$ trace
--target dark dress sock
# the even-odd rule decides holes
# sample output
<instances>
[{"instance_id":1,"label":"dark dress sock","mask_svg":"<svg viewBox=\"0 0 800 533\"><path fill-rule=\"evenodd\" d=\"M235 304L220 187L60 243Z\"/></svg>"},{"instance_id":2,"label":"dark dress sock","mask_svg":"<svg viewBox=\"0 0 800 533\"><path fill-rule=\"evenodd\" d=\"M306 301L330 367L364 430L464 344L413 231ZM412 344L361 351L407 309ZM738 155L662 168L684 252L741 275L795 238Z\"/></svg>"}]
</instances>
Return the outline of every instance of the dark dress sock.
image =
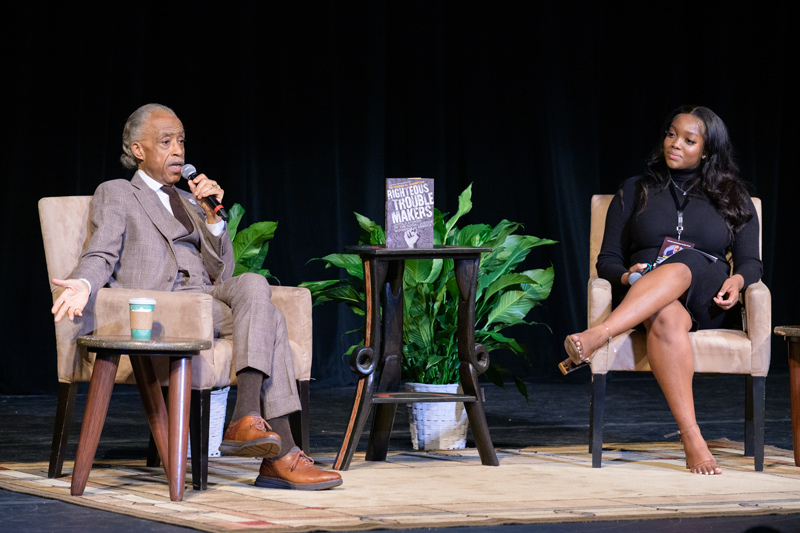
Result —
<instances>
[{"instance_id":1,"label":"dark dress sock","mask_svg":"<svg viewBox=\"0 0 800 533\"><path fill-rule=\"evenodd\" d=\"M231 422L235 422L241 418L252 413L260 414L261 410L260 407L261 403L260 398L261 390L265 375L260 371L248 367L242 370L237 373L237 398L233 413L231 418Z\"/></svg>"},{"instance_id":2,"label":"dark dress sock","mask_svg":"<svg viewBox=\"0 0 800 533\"><path fill-rule=\"evenodd\" d=\"M282 416L267 420L267 422L271 427L273 432L277 433L281 439L281 452L275 457L271 460L277 460L283 457L290 452L292 448L296 445L293 439L288 415Z\"/></svg>"}]
</instances>

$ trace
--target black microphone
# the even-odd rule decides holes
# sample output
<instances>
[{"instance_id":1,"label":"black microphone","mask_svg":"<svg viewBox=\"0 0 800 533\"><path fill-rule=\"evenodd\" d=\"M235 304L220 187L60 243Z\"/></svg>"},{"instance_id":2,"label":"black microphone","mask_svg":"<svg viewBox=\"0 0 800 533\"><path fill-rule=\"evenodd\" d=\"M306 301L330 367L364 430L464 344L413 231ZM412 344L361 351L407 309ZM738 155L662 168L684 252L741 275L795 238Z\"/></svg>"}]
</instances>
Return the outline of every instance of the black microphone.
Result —
<instances>
[{"instance_id":1,"label":"black microphone","mask_svg":"<svg viewBox=\"0 0 800 533\"><path fill-rule=\"evenodd\" d=\"M224 207L218 201L215 196L209 196L204 198L210 205L215 213L223 220L227 222L229 218L228 214ZM186 164L181 169L181 176L188 181L193 179L199 175L194 165Z\"/></svg>"}]
</instances>

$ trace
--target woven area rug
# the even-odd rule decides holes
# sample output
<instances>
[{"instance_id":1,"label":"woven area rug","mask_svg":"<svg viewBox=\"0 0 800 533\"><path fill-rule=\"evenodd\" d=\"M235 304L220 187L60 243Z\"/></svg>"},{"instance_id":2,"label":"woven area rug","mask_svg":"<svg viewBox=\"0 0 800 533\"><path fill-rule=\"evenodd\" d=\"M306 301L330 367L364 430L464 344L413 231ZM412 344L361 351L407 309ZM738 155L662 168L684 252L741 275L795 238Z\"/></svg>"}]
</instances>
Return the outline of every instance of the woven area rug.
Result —
<instances>
[{"instance_id":1,"label":"woven area rug","mask_svg":"<svg viewBox=\"0 0 800 533\"><path fill-rule=\"evenodd\" d=\"M170 502L164 470L144 466L144 462L118 461L95 464L84 496L69 496L69 478L47 479L47 463L0 463L0 488L211 532L248 531L284 531L382 529L520 523L747 515L800 512L800 472L788 451L767 447L764 472L754 473L752 459L743 457L741 445L730 441L714 441L709 443L725 474L719 476L699 476L688 474L679 442L605 445L603 468L593 470L586 446L498 449L500 467L483 467L475 449L448 452L392 453L386 462L364 462L362 453L355 456L350 470L342 472L344 483L340 488L317 492L260 489L252 485L260 463L256 460L227 457L210 460L209 491L187 491L183 502ZM332 464L332 455L318 455L318 465ZM65 473L73 466L65 464Z\"/></svg>"}]
</instances>

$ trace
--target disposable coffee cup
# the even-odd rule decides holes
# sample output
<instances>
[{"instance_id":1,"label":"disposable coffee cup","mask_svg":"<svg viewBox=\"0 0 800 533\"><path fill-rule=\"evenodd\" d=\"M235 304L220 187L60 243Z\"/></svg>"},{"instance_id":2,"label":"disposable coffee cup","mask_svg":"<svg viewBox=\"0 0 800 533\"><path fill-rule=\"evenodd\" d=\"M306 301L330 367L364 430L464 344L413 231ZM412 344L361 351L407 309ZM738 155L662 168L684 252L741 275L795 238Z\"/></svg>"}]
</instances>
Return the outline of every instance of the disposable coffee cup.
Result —
<instances>
[{"instance_id":1,"label":"disposable coffee cup","mask_svg":"<svg viewBox=\"0 0 800 533\"><path fill-rule=\"evenodd\" d=\"M134 339L150 339L152 330L154 311L156 300L149 298L131 298L129 301L130 315L131 337Z\"/></svg>"}]
</instances>

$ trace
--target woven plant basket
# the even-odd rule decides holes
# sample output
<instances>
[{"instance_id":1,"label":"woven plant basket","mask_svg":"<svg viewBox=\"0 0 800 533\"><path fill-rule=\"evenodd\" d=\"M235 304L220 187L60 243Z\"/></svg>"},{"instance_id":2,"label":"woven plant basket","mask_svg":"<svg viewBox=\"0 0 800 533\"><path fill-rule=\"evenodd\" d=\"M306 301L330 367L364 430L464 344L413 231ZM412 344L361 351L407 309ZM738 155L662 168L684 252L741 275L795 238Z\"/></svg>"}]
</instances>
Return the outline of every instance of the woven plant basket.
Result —
<instances>
[{"instance_id":1,"label":"woven plant basket","mask_svg":"<svg viewBox=\"0 0 800 533\"><path fill-rule=\"evenodd\" d=\"M412 444L414 450L457 449L465 449L468 424L468 417L463 403L459 402L408 403L408 411ZM435 385L416 383L405 383L406 392L459 393L461 388L459 384Z\"/></svg>"},{"instance_id":2,"label":"woven plant basket","mask_svg":"<svg viewBox=\"0 0 800 533\"><path fill-rule=\"evenodd\" d=\"M225 388L212 390L210 394L209 433L208 457L218 457L221 455L219 449L222 440L226 415L228 395L230 387L223 387ZM189 438L188 457L191 457L191 438Z\"/></svg>"}]
</instances>

